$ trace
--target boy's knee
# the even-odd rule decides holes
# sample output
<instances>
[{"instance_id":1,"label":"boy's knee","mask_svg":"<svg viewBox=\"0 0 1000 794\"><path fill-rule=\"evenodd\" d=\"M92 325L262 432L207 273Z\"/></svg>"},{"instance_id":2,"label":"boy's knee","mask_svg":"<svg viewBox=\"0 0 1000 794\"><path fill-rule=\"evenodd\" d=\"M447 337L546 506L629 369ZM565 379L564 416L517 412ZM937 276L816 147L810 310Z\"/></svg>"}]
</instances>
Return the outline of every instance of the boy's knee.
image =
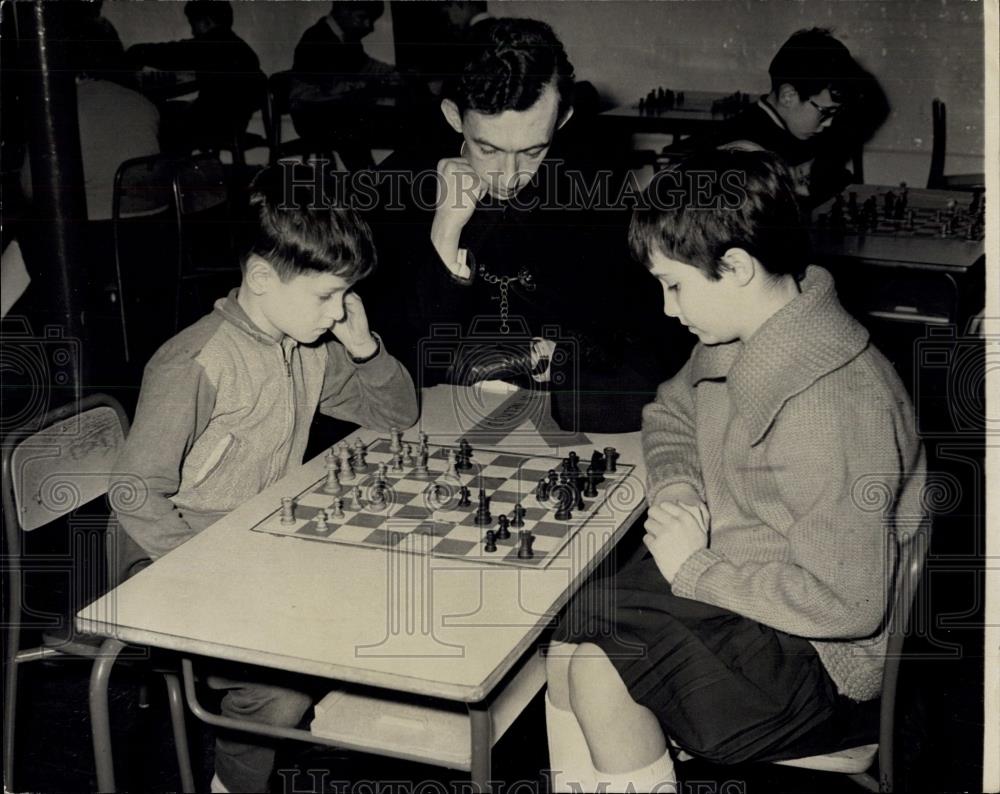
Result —
<instances>
[{"instance_id":1,"label":"boy's knee","mask_svg":"<svg viewBox=\"0 0 1000 794\"><path fill-rule=\"evenodd\" d=\"M545 661L547 684L550 701L558 708L565 710L570 708L569 687L568 679L570 662L574 652L578 646L574 644L555 642L548 647Z\"/></svg>"},{"instance_id":2,"label":"boy's knee","mask_svg":"<svg viewBox=\"0 0 1000 794\"><path fill-rule=\"evenodd\" d=\"M223 701L223 710L235 716L279 727L296 727L312 704L312 698L302 692L275 686L254 684L231 689Z\"/></svg>"},{"instance_id":3,"label":"boy's knee","mask_svg":"<svg viewBox=\"0 0 1000 794\"><path fill-rule=\"evenodd\" d=\"M612 714L632 700L616 668L603 650L597 645L590 643L583 643L577 646L569 663L568 678L570 699L574 711L584 720L588 715L597 718Z\"/></svg>"}]
</instances>

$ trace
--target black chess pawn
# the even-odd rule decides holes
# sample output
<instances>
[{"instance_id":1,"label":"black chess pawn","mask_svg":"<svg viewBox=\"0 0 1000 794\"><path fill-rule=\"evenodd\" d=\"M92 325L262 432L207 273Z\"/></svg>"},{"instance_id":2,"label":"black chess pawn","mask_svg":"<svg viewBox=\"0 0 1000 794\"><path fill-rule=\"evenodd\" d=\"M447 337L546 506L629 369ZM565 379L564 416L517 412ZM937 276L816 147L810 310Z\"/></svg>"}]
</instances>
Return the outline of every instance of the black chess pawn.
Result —
<instances>
[{"instance_id":1,"label":"black chess pawn","mask_svg":"<svg viewBox=\"0 0 1000 794\"><path fill-rule=\"evenodd\" d=\"M471 493L469 487L462 485L459 490L459 497L458 507L469 507L471 504Z\"/></svg>"},{"instance_id":2,"label":"black chess pawn","mask_svg":"<svg viewBox=\"0 0 1000 794\"><path fill-rule=\"evenodd\" d=\"M534 537L530 531L521 530L518 535L518 539L519 543L518 547L517 556L520 559L529 559L533 558L533 547Z\"/></svg>"},{"instance_id":3,"label":"black chess pawn","mask_svg":"<svg viewBox=\"0 0 1000 794\"><path fill-rule=\"evenodd\" d=\"M485 542L484 551L487 553L493 553L497 551L496 541L497 537L493 530L487 530L485 534Z\"/></svg>"},{"instance_id":4,"label":"black chess pawn","mask_svg":"<svg viewBox=\"0 0 1000 794\"><path fill-rule=\"evenodd\" d=\"M571 451L567 458L569 465L568 471L577 472L579 471L579 456L575 451Z\"/></svg>"},{"instance_id":5,"label":"black chess pawn","mask_svg":"<svg viewBox=\"0 0 1000 794\"><path fill-rule=\"evenodd\" d=\"M558 477L554 469L550 469L547 474L549 483L550 489L558 483Z\"/></svg>"},{"instance_id":6,"label":"black chess pawn","mask_svg":"<svg viewBox=\"0 0 1000 794\"><path fill-rule=\"evenodd\" d=\"M498 528L495 534L497 539L502 540L509 539L511 535L509 529L509 518L505 515L500 515L498 518Z\"/></svg>"},{"instance_id":7,"label":"black chess pawn","mask_svg":"<svg viewBox=\"0 0 1000 794\"><path fill-rule=\"evenodd\" d=\"M549 496L549 482L543 476L539 481L535 489L535 496L538 501L543 502L547 500Z\"/></svg>"},{"instance_id":8,"label":"black chess pawn","mask_svg":"<svg viewBox=\"0 0 1000 794\"><path fill-rule=\"evenodd\" d=\"M598 473L594 471L592 466L588 466L584 487L583 495L589 498L595 497L598 495L597 486L597 481Z\"/></svg>"},{"instance_id":9,"label":"black chess pawn","mask_svg":"<svg viewBox=\"0 0 1000 794\"><path fill-rule=\"evenodd\" d=\"M525 525L524 520L525 510L521 504L517 503L513 509L511 516L511 526L517 528L521 528Z\"/></svg>"}]
</instances>

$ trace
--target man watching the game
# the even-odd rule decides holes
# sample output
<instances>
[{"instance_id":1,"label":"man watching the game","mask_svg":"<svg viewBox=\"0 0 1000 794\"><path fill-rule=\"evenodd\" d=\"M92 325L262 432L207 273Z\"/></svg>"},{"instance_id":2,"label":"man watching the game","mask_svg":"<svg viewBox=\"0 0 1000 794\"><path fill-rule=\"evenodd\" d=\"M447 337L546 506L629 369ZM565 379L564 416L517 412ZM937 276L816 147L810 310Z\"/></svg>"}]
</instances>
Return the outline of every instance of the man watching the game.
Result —
<instances>
[{"instance_id":1,"label":"man watching the game","mask_svg":"<svg viewBox=\"0 0 1000 794\"><path fill-rule=\"evenodd\" d=\"M656 334L642 324L658 321L654 284L631 270L625 246L628 215L611 210L614 190L584 196L573 190L572 180L586 171L560 144L559 132L573 117L574 72L564 48L549 26L536 20L507 18L479 22L463 68L444 88L441 110L445 126L419 139L434 141L435 149L394 154L382 169L411 176L416 195L401 213L386 196L375 230L381 260L391 265L371 287L380 291L399 290L396 299L375 301L394 308L393 316L379 319L379 327L400 337L395 349L412 353L405 362L421 386L443 381L463 383L502 379L529 386L533 381L550 381L555 415L560 424L610 432L637 429L641 407L674 369L654 352ZM459 332L443 343L439 330L458 325ZM605 396L613 390L620 398L610 411ZM430 172L435 179L417 178Z\"/></svg>"}]
</instances>

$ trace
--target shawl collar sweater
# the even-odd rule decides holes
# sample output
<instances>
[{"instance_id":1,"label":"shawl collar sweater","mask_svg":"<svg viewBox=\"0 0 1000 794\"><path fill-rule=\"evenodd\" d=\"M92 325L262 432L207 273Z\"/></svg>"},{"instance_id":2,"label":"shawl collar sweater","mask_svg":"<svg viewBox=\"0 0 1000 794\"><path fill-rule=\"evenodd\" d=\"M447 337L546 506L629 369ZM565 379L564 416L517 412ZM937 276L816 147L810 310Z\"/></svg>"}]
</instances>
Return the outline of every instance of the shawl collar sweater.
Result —
<instances>
[{"instance_id":1,"label":"shawl collar sweater","mask_svg":"<svg viewBox=\"0 0 1000 794\"><path fill-rule=\"evenodd\" d=\"M679 374L659 388L656 401L644 409L643 438L651 505L666 485L687 481L703 495L712 517L709 546L686 559L671 584L674 594L713 604L811 641L841 693L860 701L879 694L886 639L886 618L893 590L897 542L905 542L924 516L920 497L926 469L908 395L888 361L870 344L867 331L839 305L830 274L818 267L808 268L801 294L776 313L747 341L710 346L698 344Z\"/></svg>"}]
</instances>

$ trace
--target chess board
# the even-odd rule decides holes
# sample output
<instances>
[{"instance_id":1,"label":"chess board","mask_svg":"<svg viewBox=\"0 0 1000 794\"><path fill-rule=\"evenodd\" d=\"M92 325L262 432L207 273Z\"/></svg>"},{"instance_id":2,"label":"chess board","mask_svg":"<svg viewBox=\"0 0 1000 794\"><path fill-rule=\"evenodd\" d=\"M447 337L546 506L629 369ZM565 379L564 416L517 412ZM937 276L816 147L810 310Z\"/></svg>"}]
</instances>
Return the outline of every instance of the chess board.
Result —
<instances>
[{"instance_id":1,"label":"chess board","mask_svg":"<svg viewBox=\"0 0 1000 794\"><path fill-rule=\"evenodd\" d=\"M848 194L844 194L845 203L839 220L834 216L832 200L818 207L814 215L814 225L827 231L847 235L863 235L907 238L931 238L982 241L986 231L978 212L970 212L968 202L956 203L954 210L954 222L951 221L952 212L943 201L937 201L931 192L912 189L908 192L908 203L903 218L886 217L885 198L887 190L857 190L857 206L859 215L865 200L873 195L876 199L877 221L874 225L861 223L859 218L852 218L847 205ZM906 215L912 211L912 222Z\"/></svg>"},{"instance_id":2,"label":"chess board","mask_svg":"<svg viewBox=\"0 0 1000 794\"><path fill-rule=\"evenodd\" d=\"M368 494L375 481L376 465L392 461L388 439L380 438L368 445L367 461L372 471L343 482L344 491L337 496L324 493L325 476L295 497L294 522L282 524L280 507L251 529L255 531L316 541L379 548L396 548L404 551L523 568L545 568L587 521L603 521L612 531L633 508L636 482L626 482L635 466L618 462L616 472L606 472L595 497L584 497L585 510L572 510L572 519L557 522L555 500L539 501L534 495L536 484L552 470L561 471L562 459L550 456L533 456L479 449L473 451L471 470L461 472L460 479L471 491L471 506L459 508L459 482L444 475L449 466L449 448L428 444L428 478L415 477L413 466L404 466L403 472L386 472L386 505L376 508L369 504ZM496 552L485 552L484 536L487 529L496 529L498 515L510 514L518 503L525 509L523 528L510 527L511 538L496 541ZM480 487L491 499L489 506L493 519L491 527L479 526L474 522ZM324 529L317 526L318 511L331 508L338 497L343 500L344 518L327 521ZM534 537L532 558L518 558L518 529L530 531ZM350 491L356 486L361 487L364 497L361 511L350 509ZM586 459L581 455L580 468L584 470L589 462L589 450ZM433 493L435 484L441 487L438 498Z\"/></svg>"}]
</instances>

